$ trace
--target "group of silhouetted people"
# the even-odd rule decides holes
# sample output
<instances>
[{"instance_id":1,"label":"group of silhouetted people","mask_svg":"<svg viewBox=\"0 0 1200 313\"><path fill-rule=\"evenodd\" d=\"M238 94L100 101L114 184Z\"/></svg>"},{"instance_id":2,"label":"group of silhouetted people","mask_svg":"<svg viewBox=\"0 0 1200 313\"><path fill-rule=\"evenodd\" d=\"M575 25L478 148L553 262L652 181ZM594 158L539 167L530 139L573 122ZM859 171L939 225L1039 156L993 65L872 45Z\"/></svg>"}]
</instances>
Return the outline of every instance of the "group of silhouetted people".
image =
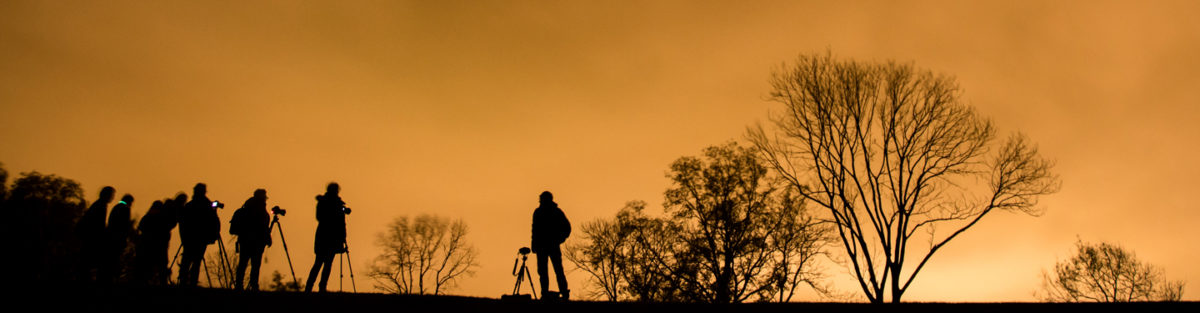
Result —
<instances>
[{"instance_id":1,"label":"group of silhouetted people","mask_svg":"<svg viewBox=\"0 0 1200 313\"><path fill-rule=\"evenodd\" d=\"M137 225L132 276L134 282L167 285L171 271L167 257L170 249L171 232L178 224L182 251L178 271L178 285L196 287L208 245L221 241L221 221L216 211L225 204L208 199L206 184L196 183L190 200L186 194L180 193L173 198L155 201ZM107 212L115 193L114 187L103 187L98 197L83 214L76 227L82 244L83 277L87 281L114 283L121 270L132 231L131 218L132 195L127 194ZM539 194L539 206L534 210L531 233L531 251L537 255L537 270L543 297L569 299L569 290L562 263L561 245L571 234L571 224L549 191ZM234 278L234 288L257 290L260 265L264 249L272 245L272 213L279 214L278 207L268 210L266 189L257 189L234 214L230 222L229 233L237 236L238 265ZM316 218L318 222L314 245L315 261L308 276L304 291L311 291L319 274L318 291L325 292L335 255L349 251L346 242L346 216L351 212L339 195L340 188L337 183L329 183L324 194L316 196ZM549 265L553 266L560 292L549 292ZM244 279L247 266L250 272L249 279Z\"/></svg>"},{"instance_id":2,"label":"group of silhouetted people","mask_svg":"<svg viewBox=\"0 0 1200 313\"><path fill-rule=\"evenodd\" d=\"M112 209L112 213L108 214L108 205L114 199L115 189L111 187L104 187L101 191L98 199L83 214L76 226L76 232L82 244L81 251L82 274L85 279L103 282L113 282L119 274L125 253L130 229L130 206L133 200L133 196L126 194Z\"/></svg>"},{"instance_id":3,"label":"group of silhouetted people","mask_svg":"<svg viewBox=\"0 0 1200 313\"><path fill-rule=\"evenodd\" d=\"M167 285L171 272L168 257L170 250L171 232L178 224L181 244L182 256L179 262L177 282L182 286L197 286L208 245L221 241L221 221L216 211L225 204L207 198L207 185L199 183L194 186L190 202L186 194L180 193L175 197L153 202L134 230L131 217L132 196L127 194L108 212L116 191L113 187L104 187L76 224L76 231L81 243L82 280L106 284L127 280L135 283ZM234 288L258 290L262 254L272 243L271 233L273 224L271 213L281 212L277 206L270 212L267 208L267 194L265 189L257 189L234 214L230 221L229 233L237 236L238 265L234 278ZM325 292L333 256L347 251L345 215L351 211L340 198L338 183L329 183L325 194L317 196L317 228L315 244L316 261L309 276L305 291L311 291L317 275L324 269L318 290ZM129 280L119 278L127 261L130 236L136 234ZM249 279L245 279L247 267L250 272Z\"/></svg>"}]
</instances>

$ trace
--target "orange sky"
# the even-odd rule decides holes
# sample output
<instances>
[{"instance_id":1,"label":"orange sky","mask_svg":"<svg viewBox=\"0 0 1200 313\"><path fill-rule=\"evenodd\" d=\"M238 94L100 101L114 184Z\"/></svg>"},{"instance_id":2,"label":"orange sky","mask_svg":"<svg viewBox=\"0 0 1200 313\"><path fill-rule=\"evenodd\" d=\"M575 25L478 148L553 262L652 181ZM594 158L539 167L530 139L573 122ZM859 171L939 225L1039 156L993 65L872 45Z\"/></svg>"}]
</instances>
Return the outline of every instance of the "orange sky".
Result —
<instances>
[{"instance_id":1,"label":"orange sky","mask_svg":"<svg viewBox=\"0 0 1200 313\"><path fill-rule=\"evenodd\" d=\"M656 211L669 182L663 175L672 159L742 136L746 126L766 119L769 71L799 54L825 51L860 60L899 60L957 76L967 99L1004 132L1023 131L1039 144L1044 155L1057 160L1063 191L1043 199L1048 212L1040 218L998 213L940 251L903 298L910 301L1030 301L1041 271L1069 254L1075 239L1118 242L1166 269L1168 278L1200 283L1200 252L1190 238L1200 238L1200 215L1192 200L1200 166L1195 164L1200 138L1200 36L1200 2L1106 1L758 2L578 1L560 2L234 1L177 2L173 1L4 1L0 3L0 161L13 174L34 170L80 180L90 202L104 184L135 195L135 216L145 211L151 202L206 181L211 198L240 205L257 188L268 188L271 204L290 209L284 220L289 246L302 278L312 262L313 198L330 181L338 181L354 213L348 220L359 290L370 290L365 266L377 253L374 237L394 216L430 213L465 219L471 228L470 240L481 250L479 273L451 293L495 297L512 289L511 264L516 249L528 243L529 219L541 190L551 190L574 224L612 215L628 200L647 200ZM280 247L267 251L266 271L288 272ZM860 294L844 269L828 266L838 287ZM582 288L584 276L572 275L573 290ZM1200 299L1193 285L1183 299Z\"/></svg>"}]
</instances>

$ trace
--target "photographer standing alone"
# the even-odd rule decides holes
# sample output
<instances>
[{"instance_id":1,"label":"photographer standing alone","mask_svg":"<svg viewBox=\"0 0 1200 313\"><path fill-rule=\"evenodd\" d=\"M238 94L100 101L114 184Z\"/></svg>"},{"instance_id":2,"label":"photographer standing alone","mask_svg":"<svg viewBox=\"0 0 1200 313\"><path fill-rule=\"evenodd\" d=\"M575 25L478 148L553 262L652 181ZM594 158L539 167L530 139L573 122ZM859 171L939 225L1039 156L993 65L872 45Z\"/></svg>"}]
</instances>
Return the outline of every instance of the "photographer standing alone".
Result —
<instances>
[{"instance_id":1,"label":"photographer standing alone","mask_svg":"<svg viewBox=\"0 0 1200 313\"><path fill-rule=\"evenodd\" d=\"M345 203L339 196L339 185L335 182L328 184L326 194L317 196L316 217L318 221L318 225L315 236L314 250L316 258L307 280L305 291L311 293L317 274L321 274L319 292L325 292L329 276L332 269L332 262L335 255L346 251L345 243L346 237L346 230L345 215L351 214L349 208L345 208Z\"/></svg>"},{"instance_id":2,"label":"photographer standing alone","mask_svg":"<svg viewBox=\"0 0 1200 313\"><path fill-rule=\"evenodd\" d=\"M545 191L540 194L539 199L540 204L533 214L531 247L533 253L537 254L537 267L543 298L553 298L548 290L549 284L547 261L552 262L555 272L560 293L561 299L569 300L569 291L567 282L563 269L560 245L569 237L571 230L570 224L564 213L553 200L553 196L549 191Z\"/></svg>"}]
</instances>

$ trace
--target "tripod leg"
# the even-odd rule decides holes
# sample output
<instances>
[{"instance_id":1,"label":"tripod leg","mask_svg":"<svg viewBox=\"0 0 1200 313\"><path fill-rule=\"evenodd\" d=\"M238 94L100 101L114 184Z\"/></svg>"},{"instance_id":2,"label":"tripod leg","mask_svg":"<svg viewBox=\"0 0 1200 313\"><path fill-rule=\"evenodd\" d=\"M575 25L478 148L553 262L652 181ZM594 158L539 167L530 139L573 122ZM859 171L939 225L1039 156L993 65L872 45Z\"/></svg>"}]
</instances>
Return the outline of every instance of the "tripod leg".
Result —
<instances>
[{"instance_id":1,"label":"tripod leg","mask_svg":"<svg viewBox=\"0 0 1200 313\"><path fill-rule=\"evenodd\" d=\"M352 283L353 292L357 292L351 257L349 250L348 242L344 242L345 246L345 252L347 264Z\"/></svg>"},{"instance_id":2,"label":"tripod leg","mask_svg":"<svg viewBox=\"0 0 1200 313\"><path fill-rule=\"evenodd\" d=\"M222 240L218 240L219 253L221 270L225 278L222 283L226 289L231 287L232 270L230 267L228 258L226 253L225 246Z\"/></svg>"},{"instance_id":3,"label":"tripod leg","mask_svg":"<svg viewBox=\"0 0 1200 313\"><path fill-rule=\"evenodd\" d=\"M202 260L202 266L205 272L207 280L208 280L208 286L209 288L213 288L212 279L211 280L211 275L208 268L207 267L207 260Z\"/></svg>"},{"instance_id":4,"label":"tripod leg","mask_svg":"<svg viewBox=\"0 0 1200 313\"><path fill-rule=\"evenodd\" d=\"M525 266L524 270L528 278L532 295L533 295L534 299L538 299L536 287L534 285L532 275L528 269L527 265L522 265Z\"/></svg>"},{"instance_id":5,"label":"tripod leg","mask_svg":"<svg viewBox=\"0 0 1200 313\"><path fill-rule=\"evenodd\" d=\"M339 292L343 292L344 291L343 284L343 274L344 264L343 259L341 254L338 255L339 263Z\"/></svg>"},{"instance_id":6,"label":"tripod leg","mask_svg":"<svg viewBox=\"0 0 1200 313\"><path fill-rule=\"evenodd\" d=\"M176 263L175 263L179 256L182 250L183 246L182 239L181 242L178 248L176 253L172 259L171 263L168 264L168 266L167 270L169 271L172 266L176 266ZM182 267L178 270L182 271ZM166 275L171 276L169 273ZM167 279L169 282L169 277Z\"/></svg>"},{"instance_id":7,"label":"tripod leg","mask_svg":"<svg viewBox=\"0 0 1200 313\"><path fill-rule=\"evenodd\" d=\"M295 274L293 264L288 249L282 228L282 224L278 219L277 215L274 220L274 224L279 226L277 228L279 232L280 236L281 242L285 251L285 255L287 258L292 277L296 286L300 286L298 279Z\"/></svg>"},{"instance_id":8,"label":"tripod leg","mask_svg":"<svg viewBox=\"0 0 1200 313\"><path fill-rule=\"evenodd\" d=\"M513 290L513 295L518 295L520 287L523 282L524 276L524 269L521 269L521 272L517 273L516 277L516 283Z\"/></svg>"}]
</instances>

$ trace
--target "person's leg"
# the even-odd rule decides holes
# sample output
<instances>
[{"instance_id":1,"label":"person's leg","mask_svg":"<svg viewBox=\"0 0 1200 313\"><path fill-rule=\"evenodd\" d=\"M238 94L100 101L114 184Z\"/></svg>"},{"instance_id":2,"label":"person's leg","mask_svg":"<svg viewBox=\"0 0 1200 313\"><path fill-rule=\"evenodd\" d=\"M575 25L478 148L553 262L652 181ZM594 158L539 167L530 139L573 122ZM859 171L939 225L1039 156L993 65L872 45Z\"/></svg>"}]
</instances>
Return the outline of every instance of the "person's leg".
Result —
<instances>
[{"instance_id":1,"label":"person's leg","mask_svg":"<svg viewBox=\"0 0 1200 313\"><path fill-rule=\"evenodd\" d=\"M156 239L153 244L151 244L150 252L151 256L148 263L149 269L148 275L149 273L148 283L152 285L160 285L163 275L166 275L164 270L168 261L166 258L166 250L161 248Z\"/></svg>"},{"instance_id":2,"label":"person's leg","mask_svg":"<svg viewBox=\"0 0 1200 313\"><path fill-rule=\"evenodd\" d=\"M319 286L319 292L325 292L330 274L331 273L333 260L335 254L327 254L324 256L322 256L323 270L321 276L321 280Z\"/></svg>"},{"instance_id":3,"label":"person's leg","mask_svg":"<svg viewBox=\"0 0 1200 313\"><path fill-rule=\"evenodd\" d=\"M247 252L244 245L241 248L243 253L240 253L238 257L238 263L236 271L235 281L234 286L235 290L239 290L243 289L243 285L246 268L249 262L251 257L250 253L244 253Z\"/></svg>"},{"instance_id":4,"label":"person's leg","mask_svg":"<svg viewBox=\"0 0 1200 313\"><path fill-rule=\"evenodd\" d=\"M198 282L199 273L204 253L207 245L203 244L186 244L184 248L182 259L180 264L179 277L180 285L187 286L196 286Z\"/></svg>"},{"instance_id":5,"label":"person's leg","mask_svg":"<svg viewBox=\"0 0 1200 313\"><path fill-rule=\"evenodd\" d=\"M249 280L247 289L256 291L259 290L259 279L262 256L263 250L264 250L262 246L258 246L251 249L250 253L250 257L251 267Z\"/></svg>"},{"instance_id":6,"label":"person's leg","mask_svg":"<svg viewBox=\"0 0 1200 313\"><path fill-rule=\"evenodd\" d=\"M206 252L208 244L197 244L195 250L197 250L192 259L191 264L191 271L189 275L189 282L194 286L198 285L199 278L201 269L203 265L205 252Z\"/></svg>"},{"instance_id":7,"label":"person's leg","mask_svg":"<svg viewBox=\"0 0 1200 313\"><path fill-rule=\"evenodd\" d=\"M305 292L311 292L313 288L313 285L316 281L316 279L322 265L322 255L318 254L314 258L314 263L309 273L305 287Z\"/></svg>"},{"instance_id":8,"label":"person's leg","mask_svg":"<svg viewBox=\"0 0 1200 313\"><path fill-rule=\"evenodd\" d=\"M113 284L115 261L117 257L111 250L104 250L101 254L97 277L97 282L101 285ZM112 248L108 246L104 246L110 249Z\"/></svg>"},{"instance_id":9,"label":"person's leg","mask_svg":"<svg viewBox=\"0 0 1200 313\"><path fill-rule=\"evenodd\" d=\"M537 260L537 272L539 276L540 290L544 298L549 286L548 268L547 264L548 258L548 253L545 251L539 251L536 256Z\"/></svg>"},{"instance_id":10,"label":"person's leg","mask_svg":"<svg viewBox=\"0 0 1200 313\"><path fill-rule=\"evenodd\" d=\"M187 281L189 271L189 258L191 254L190 247L184 246L184 251L182 252L182 256L179 260L177 278L179 285L183 286L187 286L189 282Z\"/></svg>"},{"instance_id":11,"label":"person's leg","mask_svg":"<svg viewBox=\"0 0 1200 313\"><path fill-rule=\"evenodd\" d=\"M569 297L569 289L562 262L561 250L557 246L549 253L550 260L554 268L560 295L565 299Z\"/></svg>"}]
</instances>

